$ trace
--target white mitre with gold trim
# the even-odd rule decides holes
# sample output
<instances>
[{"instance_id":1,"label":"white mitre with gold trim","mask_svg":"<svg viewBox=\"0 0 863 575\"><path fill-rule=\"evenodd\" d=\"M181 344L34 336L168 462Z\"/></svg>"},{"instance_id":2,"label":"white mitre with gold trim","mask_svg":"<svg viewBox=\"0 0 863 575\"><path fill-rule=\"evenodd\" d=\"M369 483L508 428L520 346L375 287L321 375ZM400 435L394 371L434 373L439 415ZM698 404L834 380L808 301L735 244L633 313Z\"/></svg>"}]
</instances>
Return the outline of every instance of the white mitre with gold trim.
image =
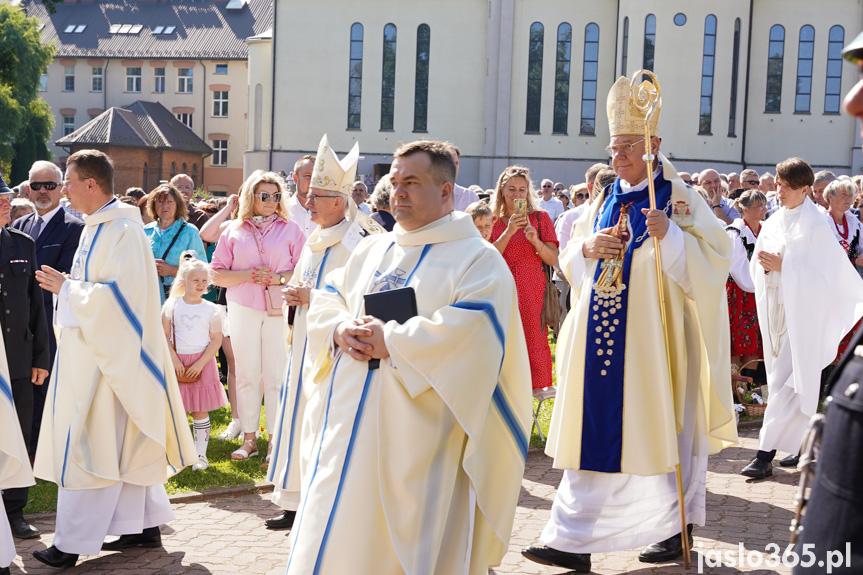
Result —
<instances>
[{"instance_id":1,"label":"white mitre with gold trim","mask_svg":"<svg viewBox=\"0 0 863 575\"><path fill-rule=\"evenodd\" d=\"M644 135L644 128L646 112L639 109L635 104L631 95L632 91L656 92L653 84L646 80L639 86L630 87L630 80L622 76L614 84L608 94L607 101L607 109L610 137L625 135ZM649 126L651 136L657 136L661 106L661 101L652 117Z\"/></svg>"},{"instance_id":2,"label":"white mitre with gold trim","mask_svg":"<svg viewBox=\"0 0 863 575\"><path fill-rule=\"evenodd\" d=\"M359 145L357 141L350 152L340 160L335 152L329 145L327 135L324 133L318 148L311 180L310 187L340 193L347 196L347 204L349 208L349 220L355 223L367 233L383 233L387 231L366 215L359 211L351 195L352 187L356 177L359 155Z\"/></svg>"}]
</instances>

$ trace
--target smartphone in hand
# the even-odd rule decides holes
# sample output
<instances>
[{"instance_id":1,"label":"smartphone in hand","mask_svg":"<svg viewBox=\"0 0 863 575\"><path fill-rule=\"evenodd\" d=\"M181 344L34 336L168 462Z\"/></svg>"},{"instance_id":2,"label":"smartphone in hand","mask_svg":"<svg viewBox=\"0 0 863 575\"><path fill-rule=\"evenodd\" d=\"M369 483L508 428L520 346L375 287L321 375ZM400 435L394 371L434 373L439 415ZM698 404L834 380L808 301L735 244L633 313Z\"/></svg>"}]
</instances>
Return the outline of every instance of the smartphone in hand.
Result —
<instances>
[{"instance_id":1,"label":"smartphone in hand","mask_svg":"<svg viewBox=\"0 0 863 575\"><path fill-rule=\"evenodd\" d=\"M527 216L527 204L526 199L515 199L514 202L515 213L522 216Z\"/></svg>"}]
</instances>

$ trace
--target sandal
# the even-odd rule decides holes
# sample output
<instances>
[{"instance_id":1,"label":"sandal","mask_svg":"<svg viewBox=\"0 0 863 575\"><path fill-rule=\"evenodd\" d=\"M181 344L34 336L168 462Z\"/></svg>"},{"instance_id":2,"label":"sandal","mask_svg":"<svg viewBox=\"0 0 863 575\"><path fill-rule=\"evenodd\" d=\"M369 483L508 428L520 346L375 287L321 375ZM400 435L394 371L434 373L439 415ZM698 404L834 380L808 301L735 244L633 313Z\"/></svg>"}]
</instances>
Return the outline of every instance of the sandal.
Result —
<instances>
[{"instance_id":1,"label":"sandal","mask_svg":"<svg viewBox=\"0 0 863 575\"><path fill-rule=\"evenodd\" d=\"M231 460L244 460L258 455L258 447L256 441L249 439L251 440L245 440L241 446L231 454ZM244 449L248 446L248 452Z\"/></svg>"}]
</instances>

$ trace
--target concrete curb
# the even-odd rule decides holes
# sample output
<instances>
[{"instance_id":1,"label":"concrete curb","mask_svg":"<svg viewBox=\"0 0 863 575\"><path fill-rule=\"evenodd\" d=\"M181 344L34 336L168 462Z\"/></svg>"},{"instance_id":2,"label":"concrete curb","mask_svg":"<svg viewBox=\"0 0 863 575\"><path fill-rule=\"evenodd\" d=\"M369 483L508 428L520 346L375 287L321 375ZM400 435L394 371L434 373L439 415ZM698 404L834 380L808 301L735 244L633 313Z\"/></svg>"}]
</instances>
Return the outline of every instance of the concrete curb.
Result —
<instances>
[{"instance_id":1,"label":"concrete curb","mask_svg":"<svg viewBox=\"0 0 863 575\"><path fill-rule=\"evenodd\" d=\"M259 483L253 484L241 485L215 489L202 492L190 492L172 495L168 497L172 504L179 504L196 503L226 497L241 495L247 495L251 493L263 494L272 492L274 487L272 483ZM26 518L31 522L52 519L56 517L56 512L48 512L46 513L27 515Z\"/></svg>"}]
</instances>

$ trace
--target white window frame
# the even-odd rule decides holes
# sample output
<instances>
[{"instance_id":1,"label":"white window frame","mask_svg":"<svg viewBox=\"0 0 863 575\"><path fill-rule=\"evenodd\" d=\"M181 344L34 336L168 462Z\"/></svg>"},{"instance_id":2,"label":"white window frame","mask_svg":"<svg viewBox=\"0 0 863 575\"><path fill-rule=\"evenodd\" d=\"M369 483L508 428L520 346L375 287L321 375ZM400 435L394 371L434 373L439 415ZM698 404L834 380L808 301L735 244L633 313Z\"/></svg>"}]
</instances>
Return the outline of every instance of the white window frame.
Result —
<instances>
[{"instance_id":1,"label":"white window frame","mask_svg":"<svg viewBox=\"0 0 863 575\"><path fill-rule=\"evenodd\" d=\"M126 88L125 92L130 93L140 93L142 85L142 67L126 67ZM137 74L129 73L137 69Z\"/></svg>"},{"instance_id":2,"label":"white window frame","mask_svg":"<svg viewBox=\"0 0 863 575\"><path fill-rule=\"evenodd\" d=\"M63 115L62 117L63 125L62 123L63 131L63 136L67 136L75 131L75 126L74 115Z\"/></svg>"},{"instance_id":3,"label":"white window frame","mask_svg":"<svg viewBox=\"0 0 863 575\"><path fill-rule=\"evenodd\" d=\"M154 70L154 93L165 93L166 69L163 67L155 67ZM161 74L158 73L161 69Z\"/></svg>"},{"instance_id":4,"label":"white window frame","mask_svg":"<svg viewBox=\"0 0 863 575\"><path fill-rule=\"evenodd\" d=\"M95 92L99 93L103 92L104 88L104 66L91 66L91 92ZM98 89L97 86L97 79L98 81Z\"/></svg>"},{"instance_id":5,"label":"white window frame","mask_svg":"<svg viewBox=\"0 0 863 575\"><path fill-rule=\"evenodd\" d=\"M176 116L178 120L192 130L193 120L193 113L177 113Z\"/></svg>"},{"instance_id":6,"label":"white window frame","mask_svg":"<svg viewBox=\"0 0 863 575\"><path fill-rule=\"evenodd\" d=\"M224 118L228 116L228 91L213 91L213 117L219 117Z\"/></svg>"},{"instance_id":7,"label":"white window frame","mask_svg":"<svg viewBox=\"0 0 863 575\"><path fill-rule=\"evenodd\" d=\"M190 94L193 94L194 72L194 68L178 68L178 76L177 93Z\"/></svg>"},{"instance_id":8,"label":"white window frame","mask_svg":"<svg viewBox=\"0 0 863 575\"><path fill-rule=\"evenodd\" d=\"M228 140L212 140L213 158L212 166L222 167L227 166L228 156Z\"/></svg>"},{"instance_id":9,"label":"white window frame","mask_svg":"<svg viewBox=\"0 0 863 575\"><path fill-rule=\"evenodd\" d=\"M75 66L64 66L64 77L63 92L75 92ZM70 79L71 81L71 88L70 85Z\"/></svg>"}]
</instances>

